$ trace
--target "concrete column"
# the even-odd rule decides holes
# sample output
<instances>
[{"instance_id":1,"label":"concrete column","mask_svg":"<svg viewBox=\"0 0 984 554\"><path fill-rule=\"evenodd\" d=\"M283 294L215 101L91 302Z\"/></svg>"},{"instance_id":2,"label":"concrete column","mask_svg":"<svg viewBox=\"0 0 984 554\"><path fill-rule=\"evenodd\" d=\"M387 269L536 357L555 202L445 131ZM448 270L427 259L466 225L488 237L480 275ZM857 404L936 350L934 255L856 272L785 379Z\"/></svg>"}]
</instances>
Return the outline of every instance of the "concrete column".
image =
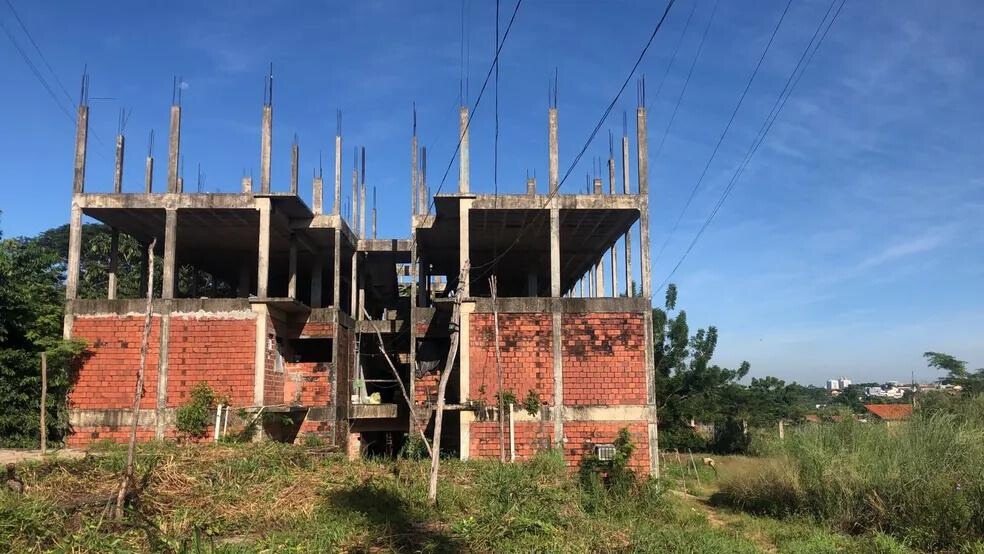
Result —
<instances>
[{"instance_id":1,"label":"concrete column","mask_svg":"<svg viewBox=\"0 0 984 554\"><path fill-rule=\"evenodd\" d=\"M164 246L163 275L162 293L161 297L164 299L174 299L176 277L175 273L176 269L176 250L177 228L177 210L173 208L167 208L166 212Z\"/></svg>"},{"instance_id":2,"label":"concrete column","mask_svg":"<svg viewBox=\"0 0 984 554\"><path fill-rule=\"evenodd\" d=\"M255 304L251 306L256 315L256 328L254 357L254 387L253 406L264 406L264 398L267 344L268 326L269 315L268 306L264 304Z\"/></svg>"},{"instance_id":3,"label":"concrete column","mask_svg":"<svg viewBox=\"0 0 984 554\"><path fill-rule=\"evenodd\" d=\"M353 168L352 179L351 202L350 221L351 223L350 228L353 233L358 233L359 225L359 220L358 201L359 197L358 176L358 170Z\"/></svg>"},{"instance_id":4,"label":"concrete column","mask_svg":"<svg viewBox=\"0 0 984 554\"><path fill-rule=\"evenodd\" d=\"M123 135L119 134L116 138L115 160L114 175L114 193L122 193L122 178L124 158L124 151L125 139Z\"/></svg>"},{"instance_id":5,"label":"concrete column","mask_svg":"<svg viewBox=\"0 0 984 554\"><path fill-rule=\"evenodd\" d=\"M160 336L158 360L158 367L157 394L155 412L155 438L160 439L164 438L166 427L166 413L169 364L170 314L172 308L171 301L166 299L164 310L160 318Z\"/></svg>"},{"instance_id":6,"label":"concrete column","mask_svg":"<svg viewBox=\"0 0 984 554\"><path fill-rule=\"evenodd\" d=\"M113 228L111 232L111 237L108 270L108 289L107 298L114 301L117 297L117 281L119 232L117 228Z\"/></svg>"},{"instance_id":7,"label":"concrete column","mask_svg":"<svg viewBox=\"0 0 984 554\"><path fill-rule=\"evenodd\" d=\"M358 262L358 255L357 250L353 249L351 257L350 287L349 314L354 319L358 318L357 306L358 298L358 289L356 285Z\"/></svg>"},{"instance_id":8,"label":"concrete column","mask_svg":"<svg viewBox=\"0 0 984 554\"><path fill-rule=\"evenodd\" d=\"M72 306L74 301L77 297L80 268L82 229L81 224L82 210L73 200L71 211L66 282L66 311L63 329L63 339L71 339L73 321Z\"/></svg>"},{"instance_id":9,"label":"concrete column","mask_svg":"<svg viewBox=\"0 0 984 554\"><path fill-rule=\"evenodd\" d=\"M626 296L631 296L633 285L632 260L632 252L631 239L632 233L631 228L626 233L624 237L625 269ZM623 194L630 195L629 174L629 145L627 136L623 136L622 141L622 170Z\"/></svg>"},{"instance_id":10,"label":"concrete column","mask_svg":"<svg viewBox=\"0 0 984 554\"><path fill-rule=\"evenodd\" d=\"M145 169L145 193L149 194L152 193L153 176L154 160L153 156L148 155L146 160Z\"/></svg>"},{"instance_id":11,"label":"concrete column","mask_svg":"<svg viewBox=\"0 0 984 554\"><path fill-rule=\"evenodd\" d=\"M550 212L550 277L551 297L556 298L561 296L560 269L560 217L558 208L552 208Z\"/></svg>"},{"instance_id":12,"label":"concrete column","mask_svg":"<svg viewBox=\"0 0 984 554\"><path fill-rule=\"evenodd\" d=\"M411 210L411 215L416 215L419 213L418 204L419 190L418 175L418 143L414 127L414 132L411 138Z\"/></svg>"},{"instance_id":13,"label":"concrete column","mask_svg":"<svg viewBox=\"0 0 984 554\"><path fill-rule=\"evenodd\" d=\"M563 447L565 441L564 436L564 393L562 335L562 314L559 310L559 305L555 304L551 314L552 318L552 361L554 398L551 412L554 428L554 445L559 448Z\"/></svg>"},{"instance_id":14,"label":"concrete column","mask_svg":"<svg viewBox=\"0 0 984 554\"><path fill-rule=\"evenodd\" d=\"M316 252L312 268L311 283L311 308L322 308L322 303L323 270L324 268L324 252Z\"/></svg>"},{"instance_id":15,"label":"concrete column","mask_svg":"<svg viewBox=\"0 0 984 554\"><path fill-rule=\"evenodd\" d=\"M463 280L461 287L463 297L466 298L470 296L470 254L470 210L473 200L471 199L462 199L459 204L459 275Z\"/></svg>"},{"instance_id":16,"label":"concrete column","mask_svg":"<svg viewBox=\"0 0 984 554\"><path fill-rule=\"evenodd\" d=\"M341 282L341 262L342 256L341 233L341 229L336 227L334 231L334 244L333 267L333 281L332 306L337 310L341 310L341 300L340 296L341 292L340 286Z\"/></svg>"},{"instance_id":17,"label":"concrete column","mask_svg":"<svg viewBox=\"0 0 984 554\"><path fill-rule=\"evenodd\" d=\"M268 298L269 265L270 257L271 202L270 198L256 198L256 204L260 217L259 224L257 274L257 297L262 298Z\"/></svg>"},{"instance_id":18,"label":"concrete column","mask_svg":"<svg viewBox=\"0 0 984 554\"><path fill-rule=\"evenodd\" d=\"M637 112L637 144L639 193L641 205L639 222L640 230L640 241L642 294L646 299L651 299L652 293L649 234L648 185L648 151L646 111L645 107L638 107Z\"/></svg>"},{"instance_id":19,"label":"concrete column","mask_svg":"<svg viewBox=\"0 0 984 554\"><path fill-rule=\"evenodd\" d=\"M366 200L366 188L363 183L360 187L359 216L359 238L366 238L366 208L365 204Z\"/></svg>"},{"instance_id":20,"label":"concrete column","mask_svg":"<svg viewBox=\"0 0 984 554\"><path fill-rule=\"evenodd\" d=\"M419 205L418 212L423 215L428 215L429 211L429 195L427 182L426 178L427 174L427 150L425 146L421 150L421 168L419 176Z\"/></svg>"},{"instance_id":21,"label":"concrete column","mask_svg":"<svg viewBox=\"0 0 984 554\"><path fill-rule=\"evenodd\" d=\"M241 181L242 185L242 192L248 194L252 194L252 178L248 176L244 176Z\"/></svg>"},{"instance_id":22,"label":"concrete column","mask_svg":"<svg viewBox=\"0 0 984 554\"><path fill-rule=\"evenodd\" d=\"M558 115L557 108L549 108L548 113L548 138L549 160L549 190L551 194L557 193L559 186L559 163L558 140Z\"/></svg>"},{"instance_id":23,"label":"concrete column","mask_svg":"<svg viewBox=\"0 0 984 554\"><path fill-rule=\"evenodd\" d=\"M297 240L293 232L290 236L288 275L288 298L297 299Z\"/></svg>"},{"instance_id":24,"label":"concrete column","mask_svg":"<svg viewBox=\"0 0 984 554\"><path fill-rule=\"evenodd\" d=\"M312 190L312 210L315 215L321 215L323 212L323 181L320 176L313 179Z\"/></svg>"},{"instance_id":25,"label":"concrete column","mask_svg":"<svg viewBox=\"0 0 984 554\"><path fill-rule=\"evenodd\" d=\"M299 148L298 144L296 142L292 144L291 153L291 165L290 188L290 193L294 195L298 195L298 182Z\"/></svg>"},{"instance_id":26,"label":"concrete column","mask_svg":"<svg viewBox=\"0 0 984 554\"><path fill-rule=\"evenodd\" d=\"M66 285L66 299L71 300L77 299L78 283L80 271L82 228L81 222L82 214L82 210L73 202L71 209L70 227L69 234L69 246L67 266Z\"/></svg>"},{"instance_id":27,"label":"concrete column","mask_svg":"<svg viewBox=\"0 0 984 554\"><path fill-rule=\"evenodd\" d=\"M619 293L618 270L617 238L610 251L611 288L611 297L617 297ZM611 156L608 161L609 190L609 194L613 196L616 194L615 171L615 164L614 160Z\"/></svg>"},{"instance_id":28,"label":"concrete column","mask_svg":"<svg viewBox=\"0 0 984 554\"><path fill-rule=\"evenodd\" d=\"M602 297L606 296L605 285L605 269L603 261L603 258L600 258L595 266L596 280L597 278L596 287L596 297Z\"/></svg>"},{"instance_id":29,"label":"concrete column","mask_svg":"<svg viewBox=\"0 0 984 554\"><path fill-rule=\"evenodd\" d=\"M536 182L535 178L531 178L527 177L527 195L532 196L536 195Z\"/></svg>"},{"instance_id":30,"label":"concrete column","mask_svg":"<svg viewBox=\"0 0 984 554\"><path fill-rule=\"evenodd\" d=\"M340 135L336 135L335 140L335 170L333 214L336 215L340 215L341 201L341 155L342 139Z\"/></svg>"},{"instance_id":31,"label":"concrete column","mask_svg":"<svg viewBox=\"0 0 984 554\"><path fill-rule=\"evenodd\" d=\"M178 178L178 170L180 154L180 136L181 114L181 107L176 105L172 105L170 111L169 145L168 150L167 192L171 193L182 192L179 187Z\"/></svg>"},{"instance_id":32,"label":"concrete column","mask_svg":"<svg viewBox=\"0 0 984 554\"><path fill-rule=\"evenodd\" d=\"M459 165L459 193L468 193L470 190L470 167L469 144L469 112L467 107L459 107L460 142Z\"/></svg>"},{"instance_id":33,"label":"concrete column","mask_svg":"<svg viewBox=\"0 0 984 554\"><path fill-rule=\"evenodd\" d=\"M271 158L272 136L272 106L268 104L263 105L261 135L261 157L260 162L261 194L269 194L271 190Z\"/></svg>"},{"instance_id":34,"label":"concrete column","mask_svg":"<svg viewBox=\"0 0 984 554\"><path fill-rule=\"evenodd\" d=\"M78 109L74 167L73 188L73 193L84 193L84 188L86 161L88 124L88 106L84 105L80 105Z\"/></svg>"},{"instance_id":35,"label":"concrete column","mask_svg":"<svg viewBox=\"0 0 984 554\"><path fill-rule=\"evenodd\" d=\"M592 193L595 195L599 195L603 194L603 184L601 178L595 178L592 183L593 187Z\"/></svg>"}]
</instances>

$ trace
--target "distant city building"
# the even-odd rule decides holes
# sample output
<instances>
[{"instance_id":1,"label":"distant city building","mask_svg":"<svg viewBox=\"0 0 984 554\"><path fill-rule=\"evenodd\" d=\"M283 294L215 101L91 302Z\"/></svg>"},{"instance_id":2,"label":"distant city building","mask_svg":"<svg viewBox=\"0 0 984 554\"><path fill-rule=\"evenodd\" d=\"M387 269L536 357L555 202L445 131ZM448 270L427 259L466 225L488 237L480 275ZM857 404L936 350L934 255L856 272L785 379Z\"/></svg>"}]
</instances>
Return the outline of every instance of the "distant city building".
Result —
<instances>
[{"instance_id":1,"label":"distant city building","mask_svg":"<svg viewBox=\"0 0 984 554\"><path fill-rule=\"evenodd\" d=\"M850 386L852 383L851 379L841 378L839 380L839 388L843 390Z\"/></svg>"},{"instance_id":2,"label":"distant city building","mask_svg":"<svg viewBox=\"0 0 984 554\"><path fill-rule=\"evenodd\" d=\"M840 384L839 380L835 379L828 379L826 385L827 390L831 391L835 391L840 389Z\"/></svg>"}]
</instances>

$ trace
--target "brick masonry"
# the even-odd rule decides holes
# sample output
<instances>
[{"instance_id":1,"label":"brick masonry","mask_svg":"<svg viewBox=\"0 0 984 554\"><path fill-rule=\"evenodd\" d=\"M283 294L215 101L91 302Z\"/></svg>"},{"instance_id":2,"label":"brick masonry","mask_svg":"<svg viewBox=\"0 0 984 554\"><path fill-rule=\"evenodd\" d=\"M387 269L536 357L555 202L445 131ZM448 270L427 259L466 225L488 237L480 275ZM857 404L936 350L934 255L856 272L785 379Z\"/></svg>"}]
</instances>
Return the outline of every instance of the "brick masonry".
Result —
<instances>
[{"instance_id":1,"label":"brick masonry","mask_svg":"<svg viewBox=\"0 0 984 554\"><path fill-rule=\"evenodd\" d=\"M564 313L561 322L564 406L637 406L646 404L646 362L643 313L624 312L620 313ZM536 390L545 405L554 402L552 318L550 313L499 313L500 346L505 388L514 392L521 402L529 390ZM564 456L570 467L576 467L585 454L592 452L594 444L612 443L621 428L627 428L636 446L630 465L641 473L649 472L647 423L643 420L619 421L564 421ZM493 313L474 313L470 316L469 373L469 397L494 404L498 386L494 346ZM526 459L553 440L552 422L523 422L515 423L517 459ZM471 423L468 456L476 458L498 458L498 423L493 420ZM422 386L418 379L418 402Z\"/></svg>"},{"instance_id":2,"label":"brick masonry","mask_svg":"<svg viewBox=\"0 0 984 554\"><path fill-rule=\"evenodd\" d=\"M188 400L190 391L199 382L205 381L219 394L227 397L234 408L253 405L255 322L248 311L233 317L208 317L172 315L169 335L167 408L182 406ZM68 399L70 408L102 410L132 407L144 318L138 315L130 316L107 315L103 316L80 316L75 319L73 336L87 341L90 356L84 361ZM156 409L161 321L161 316L153 316L141 409ZM102 439L125 441L130 430L127 426L116 428L100 426L73 429L74 433L66 441L72 446L81 446ZM141 425L138 429L138 440L148 440L154 437L154 427ZM172 435L174 431L169 429L166 435Z\"/></svg>"}]
</instances>

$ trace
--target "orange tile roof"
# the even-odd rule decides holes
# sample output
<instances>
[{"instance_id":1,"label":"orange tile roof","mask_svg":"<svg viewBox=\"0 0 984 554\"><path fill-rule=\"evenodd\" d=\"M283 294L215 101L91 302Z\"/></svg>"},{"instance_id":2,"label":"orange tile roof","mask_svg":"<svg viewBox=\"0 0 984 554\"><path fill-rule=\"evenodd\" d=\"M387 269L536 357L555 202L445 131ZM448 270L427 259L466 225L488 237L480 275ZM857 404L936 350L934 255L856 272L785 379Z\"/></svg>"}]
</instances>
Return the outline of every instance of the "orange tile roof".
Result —
<instances>
[{"instance_id":1,"label":"orange tile roof","mask_svg":"<svg viewBox=\"0 0 984 554\"><path fill-rule=\"evenodd\" d=\"M913 412L913 407L909 404L865 404L865 408L870 412L879 418L886 421L900 421L910 418Z\"/></svg>"}]
</instances>

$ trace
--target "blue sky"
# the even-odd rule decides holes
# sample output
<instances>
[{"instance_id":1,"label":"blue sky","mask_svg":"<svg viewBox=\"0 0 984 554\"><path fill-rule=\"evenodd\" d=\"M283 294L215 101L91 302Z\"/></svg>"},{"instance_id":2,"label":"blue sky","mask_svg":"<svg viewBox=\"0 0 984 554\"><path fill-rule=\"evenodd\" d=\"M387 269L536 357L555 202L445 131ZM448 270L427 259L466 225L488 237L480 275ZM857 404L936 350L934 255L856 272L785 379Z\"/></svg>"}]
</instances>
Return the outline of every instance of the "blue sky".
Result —
<instances>
[{"instance_id":1,"label":"blue sky","mask_svg":"<svg viewBox=\"0 0 984 554\"><path fill-rule=\"evenodd\" d=\"M927 349L947 352L984 367L984 155L984 67L984 5L976 2L848 2L767 138L718 215L673 277L692 325L717 325L721 333L717 361L728 366L750 360L753 373L813 383L841 375L860 380L934 378L919 356ZM235 191L244 170L257 174L263 72L274 62L274 190L287 190L290 139L300 136L303 194L321 149L330 175L336 109L343 110L344 166L348 174L354 144L367 146L368 182L380 191L380 236L408 235L410 104L416 101L420 139L428 148L432 191L452 158L462 64L466 66L470 103L475 100L493 54L495 3L472 0L465 5L466 63L462 63L462 2L256 3L230 2L162 2L126 9L108 1L31 3L11 0L74 102L83 65L88 64L91 86L92 103L88 191L110 190L113 140L121 105L133 110L126 127L128 154L123 188L139 190L149 129L156 129L157 183L162 183L171 76L185 80L182 144L187 190L193 190L198 163L206 174L206 190ZM528 170L546 180L546 89L556 67L559 74L561 171L565 171L627 73L665 6L656 2L570 2L525 0L502 52L499 87L499 191L521 192ZM678 0L643 63L650 108L652 238L654 251L664 243L758 59L786 2L720 2L682 102L657 159L655 155L714 4L712 0ZM5 35L0 38L0 98L5 106L0 143L0 228L6 237L32 234L68 221L74 123L59 110ZM724 189L830 2L795 0L695 198L653 269L655 286L667 277ZM491 193L494 101L490 88L472 124L472 189ZM63 107L74 114L64 93L41 62L5 3L0 5L0 19L50 82ZM581 188L594 156L607 156L607 136L603 130L564 189ZM620 132L622 110L636 105L631 84L605 128ZM504 0L500 9L503 29L514 4ZM659 86L680 36L679 56ZM454 187L455 165L446 188Z\"/></svg>"}]
</instances>

